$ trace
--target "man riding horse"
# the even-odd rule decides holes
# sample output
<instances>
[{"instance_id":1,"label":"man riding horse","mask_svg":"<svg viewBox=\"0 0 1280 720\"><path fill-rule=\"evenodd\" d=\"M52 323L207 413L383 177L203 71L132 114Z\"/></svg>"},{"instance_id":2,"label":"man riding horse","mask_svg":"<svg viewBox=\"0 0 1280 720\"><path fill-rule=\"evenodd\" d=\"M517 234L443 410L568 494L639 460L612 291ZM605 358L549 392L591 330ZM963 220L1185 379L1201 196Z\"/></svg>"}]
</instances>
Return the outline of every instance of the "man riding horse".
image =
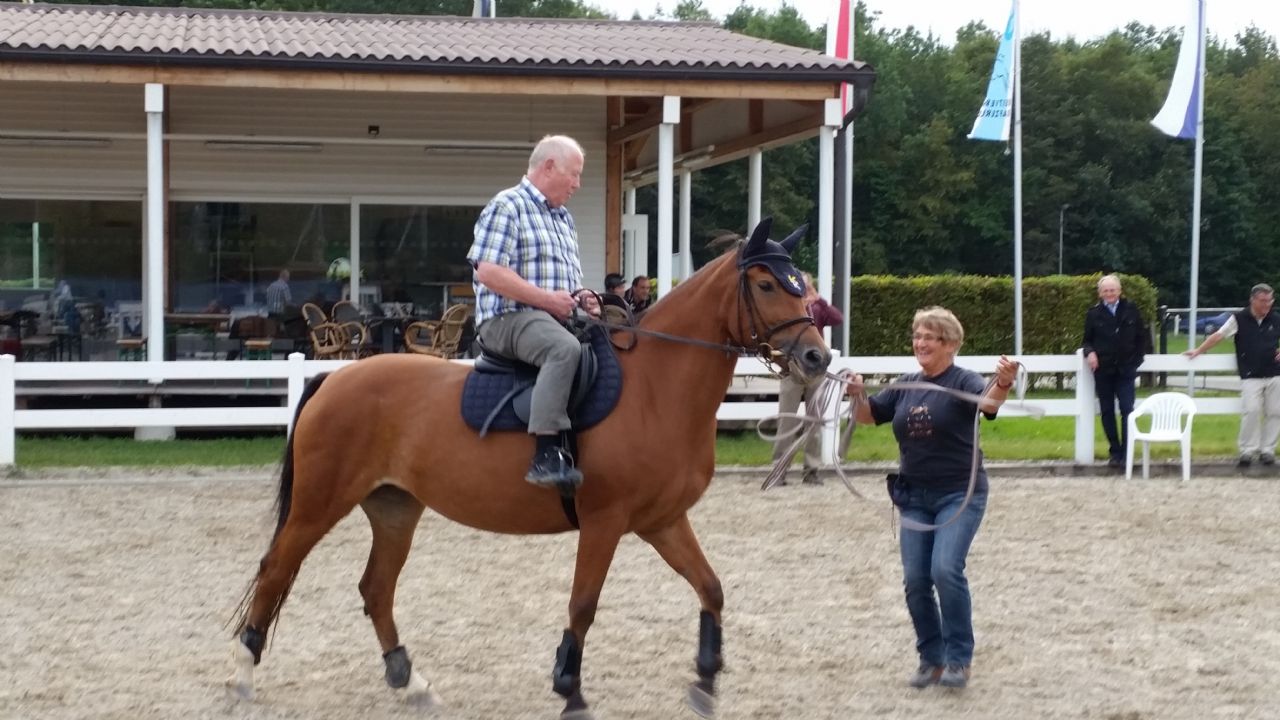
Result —
<instances>
[{"instance_id":1,"label":"man riding horse","mask_svg":"<svg viewBox=\"0 0 1280 720\"><path fill-rule=\"evenodd\" d=\"M550 487L580 486L583 477L570 454L560 443L560 433L572 427L566 410L580 354L580 341L564 326L576 303L570 292L582 288L582 271L573 217L564 205L579 187L585 157L579 143L566 136L546 136L533 148L526 175L517 186L499 192L484 209L474 228L474 242L466 257L474 268L477 334L485 350L540 367L532 395L528 431L536 437L535 456L524 479L533 484Z\"/></svg>"}]
</instances>

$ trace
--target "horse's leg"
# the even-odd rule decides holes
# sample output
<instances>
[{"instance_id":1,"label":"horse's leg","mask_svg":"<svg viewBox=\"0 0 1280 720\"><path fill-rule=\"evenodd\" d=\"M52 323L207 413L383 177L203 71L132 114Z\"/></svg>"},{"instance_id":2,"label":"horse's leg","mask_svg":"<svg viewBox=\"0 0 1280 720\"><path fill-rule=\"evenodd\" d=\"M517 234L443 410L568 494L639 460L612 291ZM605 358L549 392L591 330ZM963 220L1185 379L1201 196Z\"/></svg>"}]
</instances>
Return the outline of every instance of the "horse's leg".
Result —
<instances>
[{"instance_id":1,"label":"horse's leg","mask_svg":"<svg viewBox=\"0 0 1280 720\"><path fill-rule=\"evenodd\" d=\"M242 699L251 699L253 695L253 667L259 663L269 627L275 619L289 592L304 559L315 545L342 516L333 519L323 518L299 521L299 512L295 509L278 532L262 561L253 589L253 596L233 649L233 675L227 682L228 687Z\"/></svg>"},{"instance_id":2,"label":"horse's leg","mask_svg":"<svg viewBox=\"0 0 1280 720\"><path fill-rule=\"evenodd\" d=\"M602 588L622 533L620 526L584 524L580 532L574 579L569 606L569 627L565 629L561 643L556 653L552 677L554 691L567 700L560 720L589 720L593 717L581 692L581 665L585 636L593 621Z\"/></svg>"},{"instance_id":3,"label":"horse's leg","mask_svg":"<svg viewBox=\"0 0 1280 720\"><path fill-rule=\"evenodd\" d=\"M428 683L413 668L406 650L400 643L393 612L396 583L411 548L413 536L425 507L414 497L398 488L383 486L369 495L361 504L369 520L372 530L372 543L367 565L358 587L364 600L364 613L370 617L381 648L386 666L385 680L392 689L404 689L406 702L428 707L439 701Z\"/></svg>"},{"instance_id":4,"label":"horse's leg","mask_svg":"<svg viewBox=\"0 0 1280 720\"><path fill-rule=\"evenodd\" d=\"M640 537L650 544L671 567L691 584L701 601L699 644L696 660L698 679L689 687L688 700L691 709L702 717L713 717L715 708L715 677L722 667L720 614L723 606L723 592L720 582L703 554L687 516L683 515L678 521L666 528L650 533L640 533Z\"/></svg>"}]
</instances>

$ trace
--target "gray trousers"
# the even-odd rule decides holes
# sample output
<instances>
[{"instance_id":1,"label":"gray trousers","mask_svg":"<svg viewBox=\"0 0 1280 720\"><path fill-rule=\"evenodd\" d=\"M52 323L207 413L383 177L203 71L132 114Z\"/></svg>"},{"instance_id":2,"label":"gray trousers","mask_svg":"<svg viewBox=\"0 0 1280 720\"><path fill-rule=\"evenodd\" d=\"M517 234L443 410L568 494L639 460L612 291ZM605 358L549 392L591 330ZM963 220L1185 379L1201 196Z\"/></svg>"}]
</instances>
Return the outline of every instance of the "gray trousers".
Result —
<instances>
[{"instance_id":1,"label":"gray trousers","mask_svg":"<svg viewBox=\"0 0 1280 720\"><path fill-rule=\"evenodd\" d=\"M478 336L486 349L537 366L540 370L532 393L529 426L529 432L535 434L553 434L572 427L566 411L573 380L579 363L581 348L579 340L567 329L546 312L538 310L505 313L485 321L478 329Z\"/></svg>"},{"instance_id":2,"label":"gray trousers","mask_svg":"<svg viewBox=\"0 0 1280 720\"><path fill-rule=\"evenodd\" d=\"M795 413L800 409L802 402L807 399L809 388L797 380L791 374L780 380L779 401L779 413ZM822 466L821 449L821 434L816 432L811 434L804 444L804 470L818 469ZM793 434L775 442L772 456L775 462L781 458L786 448L795 443L797 437ZM779 421L778 430L780 434L792 430L799 424L799 420L787 418Z\"/></svg>"}]
</instances>

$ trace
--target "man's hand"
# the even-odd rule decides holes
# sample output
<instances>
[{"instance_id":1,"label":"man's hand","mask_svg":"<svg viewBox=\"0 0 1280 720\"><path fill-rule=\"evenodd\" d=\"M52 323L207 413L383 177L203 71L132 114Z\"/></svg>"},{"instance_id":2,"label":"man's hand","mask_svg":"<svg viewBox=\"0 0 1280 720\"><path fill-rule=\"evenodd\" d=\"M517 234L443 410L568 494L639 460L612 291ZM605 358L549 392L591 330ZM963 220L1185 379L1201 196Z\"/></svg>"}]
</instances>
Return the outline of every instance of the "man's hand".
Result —
<instances>
[{"instance_id":1,"label":"man's hand","mask_svg":"<svg viewBox=\"0 0 1280 720\"><path fill-rule=\"evenodd\" d=\"M1183 355L1189 358L1194 358L1201 354L1200 348L1193 348L1183 352ZM1280 360L1280 353L1277 354L1277 359Z\"/></svg>"},{"instance_id":2,"label":"man's hand","mask_svg":"<svg viewBox=\"0 0 1280 720\"><path fill-rule=\"evenodd\" d=\"M1091 371L1096 371L1099 365L1098 361L1097 352L1090 352L1086 357L1087 363Z\"/></svg>"},{"instance_id":3,"label":"man's hand","mask_svg":"<svg viewBox=\"0 0 1280 720\"><path fill-rule=\"evenodd\" d=\"M566 321L570 316L577 305L576 301L568 291L560 290L555 291L550 291L545 293L546 297L545 302L539 306L560 321Z\"/></svg>"}]
</instances>

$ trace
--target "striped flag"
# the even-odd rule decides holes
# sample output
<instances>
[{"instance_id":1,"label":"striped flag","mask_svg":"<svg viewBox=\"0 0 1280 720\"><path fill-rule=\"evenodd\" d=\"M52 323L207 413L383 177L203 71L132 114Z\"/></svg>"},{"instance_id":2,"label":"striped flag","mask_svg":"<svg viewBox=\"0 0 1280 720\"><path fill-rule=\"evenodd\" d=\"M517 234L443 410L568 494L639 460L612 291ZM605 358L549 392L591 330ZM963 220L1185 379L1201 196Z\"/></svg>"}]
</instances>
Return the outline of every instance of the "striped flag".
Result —
<instances>
[{"instance_id":1,"label":"striped flag","mask_svg":"<svg viewBox=\"0 0 1280 720\"><path fill-rule=\"evenodd\" d=\"M473 0L473 17L480 17L489 18L496 17L496 0Z\"/></svg>"},{"instance_id":2,"label":"striped flag","mask_svg":"<svg viewBox=\"0 0 1280 720\"><path fill-rule=\"evenodd\" d=\"M1016 39L1016 18L1018 5L1015 1L997 52L986 96L968 138L978 140L1009 141L1014 105Z\"/></svg>"},{"instance_id":3,"label":"striped flag","mask_svg":"<svg viewBox=\"0 0 1280 720\"><path fill-rule=\"evenodd\" d=\"M1200 55L1202 45L1201 40L1205 32L1204 15L1205 6L1203 0L1189 0L1190 11L1185 28L1173 78L1165 104L1151 123L1162 132L1173 137L1188 139L1195 138L1200 104L1199 97L1202 91L1200 70L1203 60Z\"/></svg>"},{"instance_id":4,"label":"striped flag","mask_svg":"<svg viewBox=\"0 0 1280 720\"><path fill-rule=\"evenodd\" d=\"M829 19L826 32L826 54L841 60L853 60L853 21L851 0L837 0L835 11ZM848 83L842 83L841 90L842 115L847 115L853 105L852 86Z\"/></svg>"}]
</instances>

